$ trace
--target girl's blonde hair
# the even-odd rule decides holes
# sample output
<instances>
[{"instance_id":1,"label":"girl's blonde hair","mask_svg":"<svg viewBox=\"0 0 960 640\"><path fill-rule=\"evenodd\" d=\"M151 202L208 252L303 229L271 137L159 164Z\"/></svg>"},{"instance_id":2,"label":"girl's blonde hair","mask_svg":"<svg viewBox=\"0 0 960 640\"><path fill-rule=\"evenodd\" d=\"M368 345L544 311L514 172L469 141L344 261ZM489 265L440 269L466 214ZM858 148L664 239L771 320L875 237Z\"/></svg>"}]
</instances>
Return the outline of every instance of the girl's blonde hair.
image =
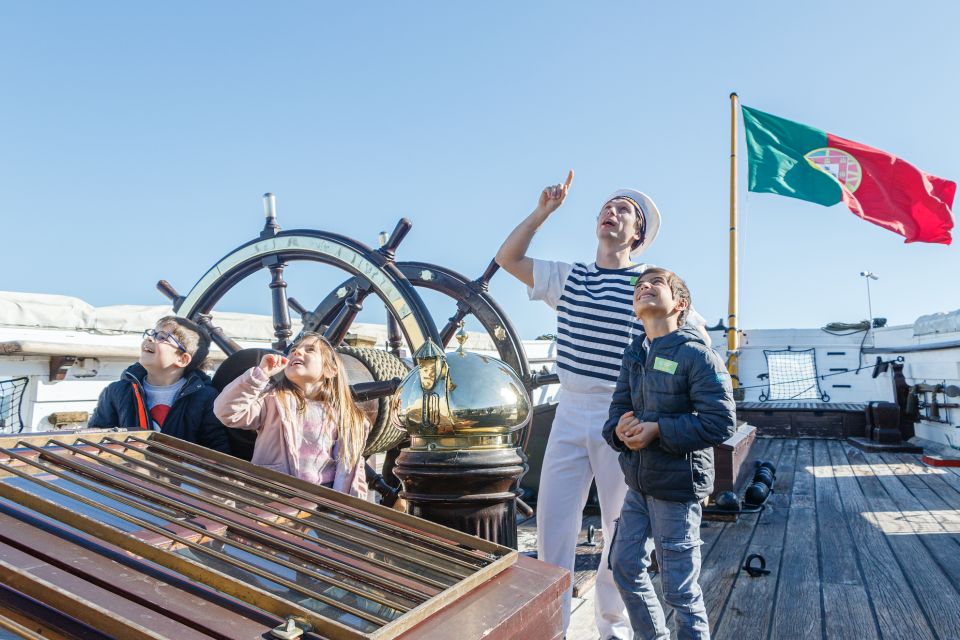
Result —
<instances>
[{"instance_id":1,"label":"girl's blonde hair","mask_svg":"<svg viewBox=\"0 0 960 640\"><path fill-rule=\"evenodd\" d=\"M324 354L324 362L330 362L335 366L336 374L331 378L325 378L318 397L309 399L325 403L331 411L332 418L338 421L338 461L351 466L357 463L365 448L367 433L366 425L367 417L354 401L341 358L326 338L322 334L311 332L304 332L291 344L288 353L293 351L299 344L311 338L316 340ZM304 391L288 379L285 374L273 387L282 398L289 395L294 397L298 414L302 415L306 412L307 400Z\"/></svg>"}]
</instances>

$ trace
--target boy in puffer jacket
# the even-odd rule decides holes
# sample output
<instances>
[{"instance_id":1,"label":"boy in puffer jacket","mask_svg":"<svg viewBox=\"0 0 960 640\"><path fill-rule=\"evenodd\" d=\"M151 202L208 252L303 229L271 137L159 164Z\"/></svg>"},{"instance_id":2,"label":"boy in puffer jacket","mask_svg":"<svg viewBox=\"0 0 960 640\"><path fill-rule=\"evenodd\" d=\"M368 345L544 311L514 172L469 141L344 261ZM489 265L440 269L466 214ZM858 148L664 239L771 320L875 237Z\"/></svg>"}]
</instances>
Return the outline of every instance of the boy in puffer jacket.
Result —
<instances>
[{"instance_id":1,"label":"boy in puffer jacket","mask_svg":"<svg viewBox=\"0 0 960 640\"><path fill-rule=\"evenodd\" d=\"M735 409L730 378L720 358L704 343L700 333L682 326L691 302L687 286L676 274L664 269L650 268L636 279L633 310L645 329L626 350L603 435L612 448L620 452L619 461L629 488L609 553L614 579L626 606L636 638L670 639L664 614L647 572L653 548L657 551L665 601L676 611L678 639L709 639L709 628L702 591L699 585L701 501L712 492L714 476L713 447L731 436L735 427Z\"/></svg>"},{"instance_id":2,"label":"boy in puffer jacket","mask_svg":"<svg viewBox=\"0 0 960 640\"><path fill-rule=\"evenodd\" d=\"M139 360L125 370L120 379L107 386L101 394L94 412L88 423L88 427L121 427L129 429L153 430L225 453L230 453L229 442L226 428L213 413L213 405L218 393L202 366L209 352L210 339L193 321L175 316L165 316L152 328L144 331Z\"/></svg>"}]
</instances>

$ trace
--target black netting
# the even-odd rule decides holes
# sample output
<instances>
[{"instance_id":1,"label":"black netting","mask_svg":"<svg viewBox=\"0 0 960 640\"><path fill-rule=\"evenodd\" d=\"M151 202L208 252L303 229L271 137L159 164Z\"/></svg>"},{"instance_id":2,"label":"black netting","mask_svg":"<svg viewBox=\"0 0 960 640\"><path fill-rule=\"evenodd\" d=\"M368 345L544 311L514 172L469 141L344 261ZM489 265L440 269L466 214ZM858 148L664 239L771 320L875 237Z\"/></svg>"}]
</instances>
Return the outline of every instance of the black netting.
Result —
<instances>
[{"instance_id":1,"label":"black netting","mask_svg":"<svg viewBox=\"0 0 960 640\"><path fill-rule=\"evenodd\" d=\"M7 433L19 433L24 429L20 414L23 395L28 382L28 377L21 377L7 380L0 380L0 434Z\"/></svg>"},{"instance_id":2,"label":"black netting","mask_svg":"<svg viewBox=\"0 0 960 640\"><path fill-rule=\"evenodd\" d=\"M793 350L763 351L767 362L767 391L759 396L760 402L769 401L811 399L829 401L829 396L820 390L815 357L815 349Z\"/></svg>"}]
</instances>

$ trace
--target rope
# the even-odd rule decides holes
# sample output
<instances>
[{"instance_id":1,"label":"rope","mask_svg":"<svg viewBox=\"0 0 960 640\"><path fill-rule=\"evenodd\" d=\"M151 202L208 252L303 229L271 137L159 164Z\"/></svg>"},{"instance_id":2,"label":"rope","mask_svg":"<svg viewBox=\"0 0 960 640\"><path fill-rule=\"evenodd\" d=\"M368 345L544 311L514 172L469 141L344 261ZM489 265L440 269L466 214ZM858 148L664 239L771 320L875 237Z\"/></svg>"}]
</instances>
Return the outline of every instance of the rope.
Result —
<instances>
[{"instance_id":1,"label":"rope","mask_svg":"<svg viewBox=\"0 0 960 640\"><path fill-rule=\"evenodd\" d=\"M869 323L865 321L854 323L849 323L835 322L829 323L823 327L821 330L830 334L840 336L851 335L862 331L866 332L869 328Z\"/></svg>"}]
</instances>

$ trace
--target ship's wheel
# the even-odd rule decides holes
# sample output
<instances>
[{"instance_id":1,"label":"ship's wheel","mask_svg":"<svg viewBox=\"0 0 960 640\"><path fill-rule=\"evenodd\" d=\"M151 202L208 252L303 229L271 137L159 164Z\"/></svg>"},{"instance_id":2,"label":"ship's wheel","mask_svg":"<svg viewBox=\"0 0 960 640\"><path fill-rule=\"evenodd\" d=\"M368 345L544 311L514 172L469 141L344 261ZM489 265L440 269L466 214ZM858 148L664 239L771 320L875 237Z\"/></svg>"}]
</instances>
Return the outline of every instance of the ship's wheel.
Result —
<instances>
[{"instance_id":1,"label":"ship's wheel","mask_svg":"<svg viewBox=\"0 0 960 640\"><path fill-rule=\"evenodd\" d=\"M215 374L214 385L222 386L259 361L264 349L244 349L216 325L215 305L232 289L260 270L268 270L274 333L273 350L283 351L293 339L290 309L300 313L304 329L323 333L341 353L354 393L371 420L372 427L364 454L369 455L396 447L407 435L392 425L388 398L408 369L399 356L403 343L412 354L428 340L445 347L466 315L473 315L492 338L501 360L509 364L526 383L531 380L523 346L508 318L487 292L487 283L498 267L492 262L481 277L472 281L449 269L422 262L394 262L395 251L412 225L404 218L377 250L351 238L325 231L300 229L281 231L277 223L273 196L268 193L265 197L266 222L259 236L228 253L207 271L186 295L181 296L164 280L157 287L171 299L175 312L198 323L228 357ZM293 262L324 263L347 273L349 278L323 298L312 312L287 294L288 287L283 270ZM375 293L387 311L389 349L350 347L342 344L367 297ZM440 331L417 291L418 287L435 290L456 300L456 311ZM232 437L243 437L244 432L230 433Z\"/></svg>"},{"instance_id":2,"label":"ship's wheel","mask_svg":"<svg viewBox=\"0 0 960 640\"><path fill-rule=\"evenodd\" d=\"M513 368L520 378L525 381L530 380L530 373L522 342L506 315L488 292L489 280L498 269L498 265L491 261L486 270L478 279L472 280L450 269L437 265L424 262L397 262L397 266L407 281L415 287L437 291L457 301L456 310L439 332L439 344L445 347L449 344L460 323L468 316L473 316L490 336L500 359ZM352 304L353 296L361 295L366 285L362 277L355 277L346 281L319 303L313 312L300 308L305 330L323 331L334 322L344 309ZM389 350L397 357L400 344L398 339L389 345Z\"/></svg>"}]
</instances>

